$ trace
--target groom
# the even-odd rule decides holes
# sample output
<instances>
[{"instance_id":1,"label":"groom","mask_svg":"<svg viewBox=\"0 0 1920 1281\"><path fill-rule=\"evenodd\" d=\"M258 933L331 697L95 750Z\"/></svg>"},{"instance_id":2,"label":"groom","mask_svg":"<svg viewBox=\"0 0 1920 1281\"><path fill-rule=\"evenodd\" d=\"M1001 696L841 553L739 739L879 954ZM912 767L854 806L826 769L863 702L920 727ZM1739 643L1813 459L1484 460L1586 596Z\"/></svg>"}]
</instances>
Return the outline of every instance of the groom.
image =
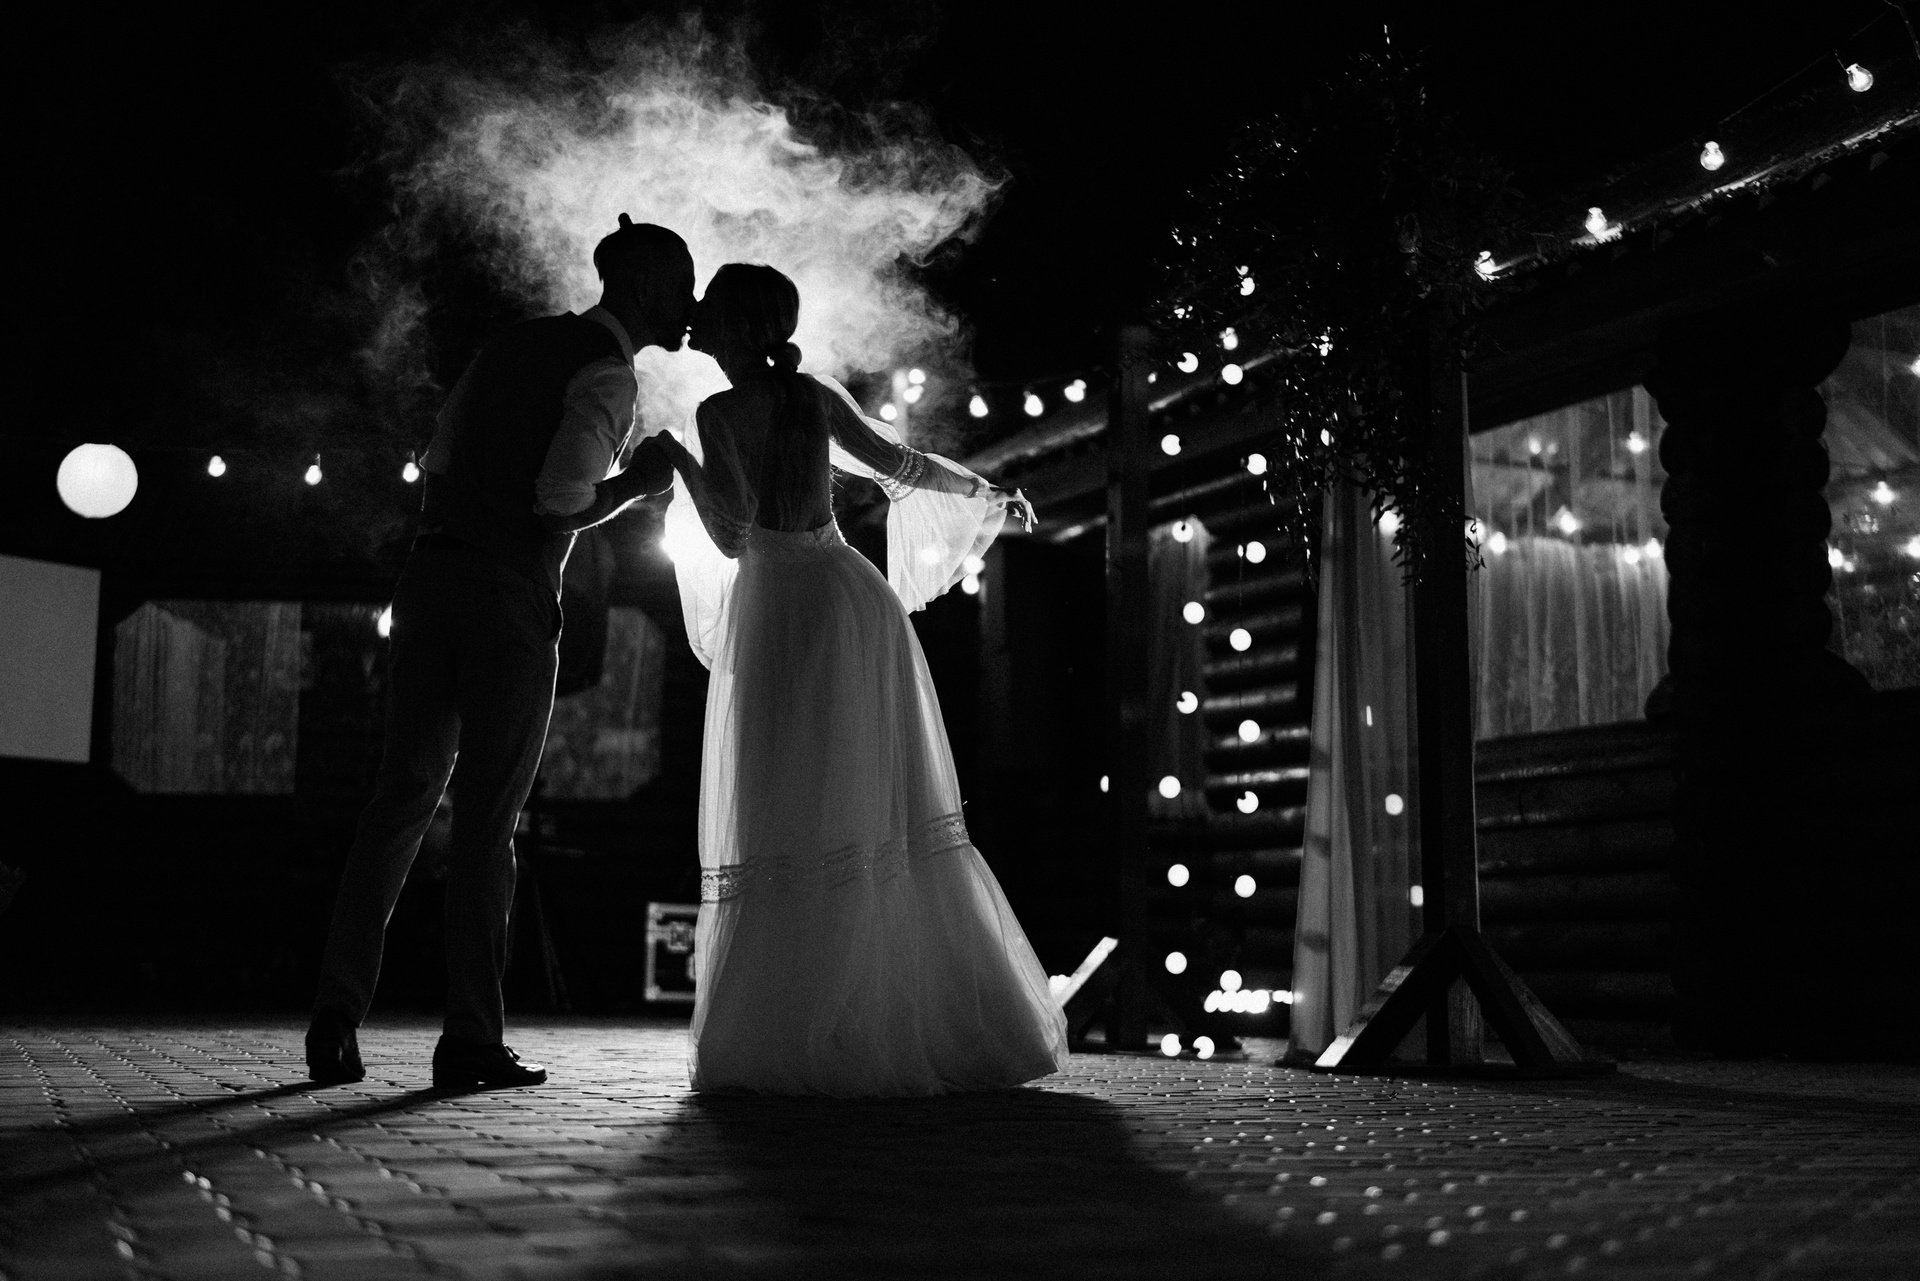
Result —
<instances>
[{"instance_id":1,"label":"groom","mask_svg":"<svg viewBox=\"0 0 1920 1281\"><path fill-rule=\"evenodd\" d=\"M633 432L636 408L635 352L647 346L681 348L693 306L694 263L679 235L620 215L620 228L599 242L592 257L604 287L599 304L585 312L521 321L486 343L453 388L422 464L427 475L419 532L392 600L389 701L384 751L373 798L363 813L337 896L305 1051L311 1078L319 1084L364 1079L355 1033L374 995L387 921L458 758L459 765L445 897L448 983L444 1032L433 1055L433 1084L441 1089L538 1084L547 1074L503 1044L502 975L515 872L511 839L541 758L556 686L561 574L576 533L671 485L671 465L653 441L642 442L625 471L609 475Z\"/></svg>"}]
</instances>

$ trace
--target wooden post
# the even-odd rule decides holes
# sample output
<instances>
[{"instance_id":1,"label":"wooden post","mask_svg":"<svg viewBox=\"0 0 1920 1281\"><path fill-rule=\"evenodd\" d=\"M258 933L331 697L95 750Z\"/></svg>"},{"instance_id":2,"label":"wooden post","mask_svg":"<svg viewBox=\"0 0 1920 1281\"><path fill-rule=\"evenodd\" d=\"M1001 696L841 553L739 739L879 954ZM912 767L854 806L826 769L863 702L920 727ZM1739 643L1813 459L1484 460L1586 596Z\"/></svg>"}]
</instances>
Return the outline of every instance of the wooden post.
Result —
<instances>
[{"instance_id":1,"label":"wooden post","mask_svg":"<svg viewBox=\"0 0 1920 1281\"><path fill-rule=\"evenodd\" d=\"M1106 652L1109 848L1114 852L1120 879L1120 914L1113 1011L1106 1030L1108 1049L1136 1050L1146 1045L1151 956L1147 936L1148 788L1147 700L1149 677L1148 555L1150 443L1148 439L1147 383L1149 331L1142 325L1125 325L1117 334L1115 379L1110 395L1108 443L1108 507L1106 577Z\"/></svg>"},{"instance_id":2,"label":"wooden post","mask_svg":"<svg viewBox=\"0 0 1920 1281\"><path fill-rule=\"evenodd\" d=\"M1521 1071L1539 1075L1586 1074L1612 1069L1609 1062L1590 1060L1519 978L1492 950L1480 932L1463 498L1466 436L1466 382L1454 353L1430 348L1419 390L1425 394L1440 501L1434 540L1436 558L1414 590L1417 799L1422 850L1423 934L1400 964L1385 978L1351 1024L1313 1065L1324 1071L1366 1072L1384 1070L1397 1046L1423 1015L1427 1017L1427 1066L1483 1069L1481 1012L1503 1040Z\"/></svg>"}]
</instances>

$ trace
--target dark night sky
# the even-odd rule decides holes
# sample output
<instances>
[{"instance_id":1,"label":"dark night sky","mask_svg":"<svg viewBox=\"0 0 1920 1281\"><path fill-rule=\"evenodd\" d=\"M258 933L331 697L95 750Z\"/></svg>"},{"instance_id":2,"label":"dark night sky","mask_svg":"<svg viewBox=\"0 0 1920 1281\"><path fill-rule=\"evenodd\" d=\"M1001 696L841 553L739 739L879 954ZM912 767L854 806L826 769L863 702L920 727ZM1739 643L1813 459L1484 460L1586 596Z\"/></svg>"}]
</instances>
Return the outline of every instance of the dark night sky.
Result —
<instances>
[{"instance_id":1,"label":"dark night sky","mask_svg":"<svg viewBox=\"0 0 1920 1281\"><path fill-rule=\"evenodd\" d=\"M355 249L383 220L377 178L353 171L365 148L341 88L341 68L417 57L514 18L563 40L598 26L687 8L629 3L347 3L261 6L182 19L155 5L109 23L98 9L65 5L15 40L14 119L17 286L8 303L27 338L28 430L96 438L172 429L218 402L191 430L213 439L246 416L248 393L297 367L322 380L330 352L352 337L337 305ZM1181 184L1212 161L1236 122L1272 109L1293 85L1379 39L1379 5L1168 5L1125 12L1120 5L993 0L874 0L818 6L744 2L701 8L713 30L745 39L775 96L795 85L859 108L892 98L920 102L945 134L1009 176L1002 204L978 243L932 276L933 287L970 322L981 375L1009 381L1066 372L1100 359L1102 326L1136 294ZM1884 8L1880 0L1842 0L1764 7L1734 1L1628 3L1580 6L1403 5L1394 39L1422 54L1436 96L1536 194L1566 189L1659 145L1683 140L1828 50Z\"/></svg>"}]
</instances>

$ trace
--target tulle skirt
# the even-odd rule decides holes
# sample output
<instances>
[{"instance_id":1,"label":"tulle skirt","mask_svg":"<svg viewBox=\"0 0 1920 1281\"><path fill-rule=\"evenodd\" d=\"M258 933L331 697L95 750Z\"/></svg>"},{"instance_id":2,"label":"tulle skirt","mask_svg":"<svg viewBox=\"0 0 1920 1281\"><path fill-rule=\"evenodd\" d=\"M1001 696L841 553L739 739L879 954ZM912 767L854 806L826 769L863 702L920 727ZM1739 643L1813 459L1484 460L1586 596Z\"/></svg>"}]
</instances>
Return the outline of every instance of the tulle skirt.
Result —
<instances>
[{"instance_id":1,"label":"tulle skirt","mask_svg":"<svg viewBox=\"0 0 1920 1281\"><path fill-rule=\"evenodd\" d=\"M804 533L752 530L727 606L708 696L701 793L702 900L696 938L697 994L692 1026L691 1079L696 1090L848 1096L922 1095L1010 1086L1057 1071L1066 1061L1064 1016L997 882L968 838L946 733L925 661L902 604L882 576L829 525Z\"/></svg>"}]
</instances>

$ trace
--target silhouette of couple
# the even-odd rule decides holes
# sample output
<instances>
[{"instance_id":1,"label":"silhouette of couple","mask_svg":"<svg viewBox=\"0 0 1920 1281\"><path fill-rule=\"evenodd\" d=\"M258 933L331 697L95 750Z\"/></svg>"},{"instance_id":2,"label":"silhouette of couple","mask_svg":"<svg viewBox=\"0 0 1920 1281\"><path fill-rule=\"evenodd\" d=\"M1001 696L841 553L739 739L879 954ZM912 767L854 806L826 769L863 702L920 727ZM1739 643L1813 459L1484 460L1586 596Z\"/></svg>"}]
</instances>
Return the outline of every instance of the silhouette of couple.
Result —
<instances>
[{"instance_id":1,"label":"silhouette of couple","mask_svg":"<svg viewBox=\"0 0 1920 1281\"><path fill-rule=\"evenodd\" d=\"M393 598L388 715L382 767L342 875L305 1048L310 1076L322 1084L365 1079L356 1033L373 1000L387 920L458 760L461 803L454 810L446 884L447 1001L431 1077L440 1089L533 1085L547 1074L505 1045L501 985L515 873L511 838L541 759L556 681L561 573L575 536L646 496L675 491L666 518L690 646L711 671L703 747L699 834L702 883L688 1071L696 1090L853 1096L912 1095L1008 1086L1055 1071L1065 1060L1065 1024L1040 965L966 828L939 705L907 615L953 585L1013 515L1031 522L1027 501L949 460L910 448L830 379L799 373L799 294L787 276L764 264L726 264L696 303L694 261L678 234L622 217L592 256L604 290L592 309L513 324L485 344L450 393L421 466L427 474L418 534ZM685 445L654 423L637 445L635 352L649 345L676 352L687 341L720 364L732 387L701 404ZM831 516L833 470L875 479L890 498L887 577L844 543Z\"/></svg>"}]
</instances>

